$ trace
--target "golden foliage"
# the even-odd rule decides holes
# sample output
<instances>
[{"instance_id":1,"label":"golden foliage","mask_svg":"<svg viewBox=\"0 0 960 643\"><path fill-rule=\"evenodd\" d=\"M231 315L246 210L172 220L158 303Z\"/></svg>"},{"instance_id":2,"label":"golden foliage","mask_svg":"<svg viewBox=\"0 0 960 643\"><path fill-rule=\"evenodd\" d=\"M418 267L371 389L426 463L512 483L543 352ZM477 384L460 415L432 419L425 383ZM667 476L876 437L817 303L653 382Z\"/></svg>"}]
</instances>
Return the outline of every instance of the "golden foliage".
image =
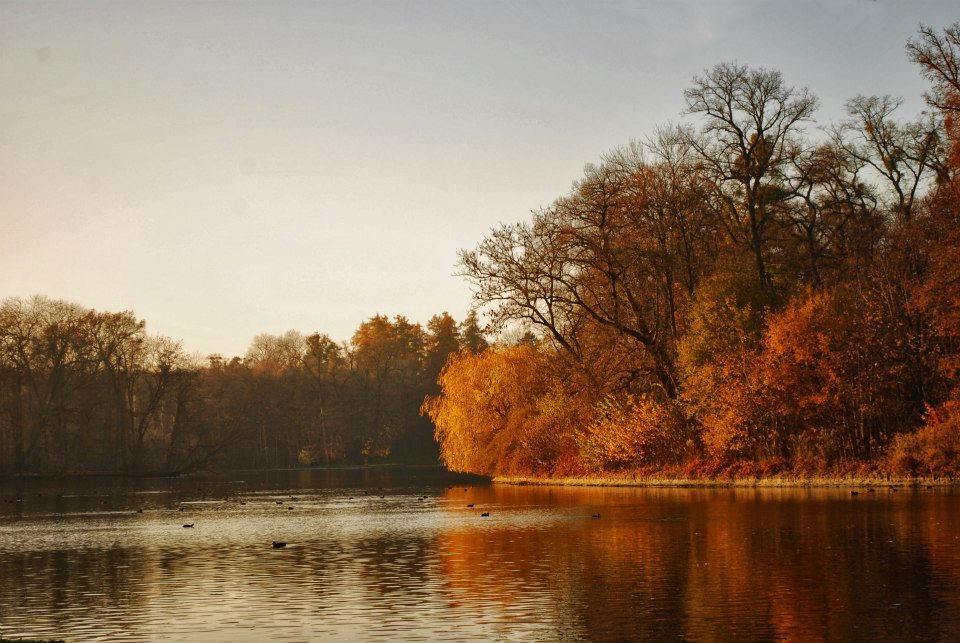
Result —
<instances>
[{"instance_id":1,"label":"golden foliage","mask_svg":"<svg viewBox=\"0 0 960 643\"><path fill-rule=\"evenodd\" d=\"M720 459L748 456L752 450L754 436L762 428L754 423L756 392L752 390L751 375L757 361L765 311L773 304L773 298L764 292L751 274L743 271L720 272L703 281L696 291L688 313L688 329L678 346L680 368L684 383L683 401L688 411L702 428L701 438L708 455Z\"/></svg>"},{"instance_id":2,"label":"golden foliage","mask_svg":"<svg viewBox=\"0 0 960 643\"><path fill-rule=\"evenodd\" d=\"M693 435L683 414L681 406L676 400L666 399L658 400L647 393L638 397L628 396L624 401L611 396L597 404L597 419L577 435L581 457L588 466L599 469L617 469L632 466L650 466L669 464L680 464L693 449Z\"/></svg>"},{"instance_id":3,"label":"golden foliage","mask_svg":"<svg viewBox=\"0 0 960 643\"><path fill-rule=\"evenodd\" d=\"M573 429L581 419L583 406L576 398L567 392L548 358L530 345L489 349L479 354L463 352L451 358L440 377L441 395L425 400L423 410L433 421L443 463L452 470L480 473L526 473L551 470L573 446Z\"/></svg>"},{"instance_id":4,"label":"golden foliage","mask_svg":"<svg viewBox=\"0 0 960 643\"><path fill-rule=\"evenodd\" d=\"M894 439L887 454L887 458L890 468L898 473L908 475L960 476L960 400L952 400L928 412L925 423L917 432L900 435Z\"/></svg>"}]
</instances>

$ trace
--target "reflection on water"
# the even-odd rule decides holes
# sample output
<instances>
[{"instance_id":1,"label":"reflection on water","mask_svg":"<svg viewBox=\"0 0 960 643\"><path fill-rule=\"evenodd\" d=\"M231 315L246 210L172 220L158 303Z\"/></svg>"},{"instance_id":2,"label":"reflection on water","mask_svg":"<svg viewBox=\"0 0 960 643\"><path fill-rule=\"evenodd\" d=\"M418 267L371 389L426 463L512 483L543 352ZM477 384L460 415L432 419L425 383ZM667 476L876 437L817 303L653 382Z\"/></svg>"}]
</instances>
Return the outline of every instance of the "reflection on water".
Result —
<instances>
[{"instance_id":1,"label":"reflection on water","mask_svg":"<svg viewBox=\"0 0 960 643\"><path fill-rule=\"evenodd\" d=\"M947 490L885 490L853 496L846 489L589 489L487 486L421 470L376 470L245 473L204 479L6 483L0 492L0 636L92 640L529 639L778 640L787 639L960 640L960 494ZM272 549L273 539L288 542L286 549Z\"/></svg>"}]
</instances>

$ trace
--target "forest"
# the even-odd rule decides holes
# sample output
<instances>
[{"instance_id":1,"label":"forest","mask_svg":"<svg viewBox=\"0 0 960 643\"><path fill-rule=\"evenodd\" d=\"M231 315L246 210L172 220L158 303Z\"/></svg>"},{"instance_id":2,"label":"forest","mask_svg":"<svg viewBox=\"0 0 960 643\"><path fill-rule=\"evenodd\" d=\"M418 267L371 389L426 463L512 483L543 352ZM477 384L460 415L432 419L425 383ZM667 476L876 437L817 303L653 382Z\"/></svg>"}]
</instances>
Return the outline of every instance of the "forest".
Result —
<instances>
[{"instance_id":1,"label":"forest","mask_svg":"<svg viewBox=\"0 0 960 643\"><path fill-rule=\"evenodd\" d=\"M960 22L941 30L923 26L906 44L906 54L929 84L924 113L905 118L898 96L856 96L847 101L842 122L817 124L818 97L807 88L792 86L779 71L723 62L696 76L683 94L685 122L661 128L587 166L570 191L523 221L494 228L475 248L461 253L459 267L493 330L518 326L533 330L538 341L455 355L440 376L441 392L423 406L434 422L444 464L455 470L490 474L556 476L612 472L666 472L680 476L728 476L874 474L956 476L960 465Z\"/></svg>"},{"instance_id":2,"label":"forest","mask_svg":"<svg viewBox=\"0 0 960 643\"><path fill-rule=\"evenodd\" d=\"M662 472L683 476L876 473L956 477L960 462L960 22L941 30L922 26L905 50L929 85L924 113L905 119L897 96L854 96L839 123L817 124L818 98L807 88L792 86L778 71L723 62L695 77L683 96L686 122L662 127L588 165L570 191L525 220L493 229L474 249L461 252L457 271L473 286L476 310L459 323L444 312L422 326L402 317L376 316L361 324L349 342L338 343L323 333L256 336L244 357L196 356L172 339L150 335L132 311L109 313L39 296L0 301L0 475L86 473L173 474L203 469L440 462L451 470L491 475L567 476L611 472Z\"/></svg>"},{"instance_id":3,"label":"forest","mask_svg":"<svg viewBox=\"0 0 960 643\"><path fill-rule=\"evenodd\" d=\"M425 395L437 393L437 377L449 355L461 351L481 351L487 346L474 314L459 324L447 313L432 317L425 328L402 317L375 316L361 324L349 343L338 344L325 334L256 335L244 357L199 356L186 353L178 341L147 334L145 322L130 312L97 312L72 303L36 296L28 299L10 298L0 302L0 475L103 473L138 474L177 474L204 468L259 468L380 463L437 464L437 448L429 421L418 412Z\"/></svg>"}]
</instances>

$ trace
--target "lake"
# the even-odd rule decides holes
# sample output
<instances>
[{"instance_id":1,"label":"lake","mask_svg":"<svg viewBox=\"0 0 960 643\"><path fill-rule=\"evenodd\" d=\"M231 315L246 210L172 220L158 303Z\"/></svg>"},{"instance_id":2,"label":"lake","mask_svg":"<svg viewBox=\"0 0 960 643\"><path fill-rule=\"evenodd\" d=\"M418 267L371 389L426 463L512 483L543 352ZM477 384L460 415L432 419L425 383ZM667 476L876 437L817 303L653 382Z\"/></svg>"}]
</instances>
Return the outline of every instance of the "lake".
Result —
<instances>
[{"instance_id":1,"label":"lake","mask_svg":"<svg viewBox=\"0 0 960 643\"><path fill-rule=\"evenodd\" d=\"M960 640L960 492L946 488L866 491L853 496L848 488L753 489L524 487L492 485L427 469L375 468L370 469L243 472L201 477L140 480L93 479L0 482L0 638L60 638L72 641L196 640L201 641L404 640Z\"/></svg>"}]
</instances>

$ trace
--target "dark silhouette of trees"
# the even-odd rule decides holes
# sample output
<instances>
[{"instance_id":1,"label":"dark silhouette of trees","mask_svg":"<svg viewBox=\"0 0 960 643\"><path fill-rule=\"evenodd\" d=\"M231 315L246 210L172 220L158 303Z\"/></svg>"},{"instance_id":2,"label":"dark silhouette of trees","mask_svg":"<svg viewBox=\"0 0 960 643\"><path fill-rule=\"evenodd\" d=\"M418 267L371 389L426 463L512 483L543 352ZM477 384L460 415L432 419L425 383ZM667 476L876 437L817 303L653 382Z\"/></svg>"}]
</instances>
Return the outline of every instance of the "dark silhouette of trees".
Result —
<instances>
[{"instance_id":1,"label":"dark silhouette of trees","mask_svg":"<svg viewBox=\"0 0 960 643\"><path fill-rule=\"evenodd\" d=\"M446 313L431 318L426 331L404 318L377 316L363 323L349 344L338 344L325 334L289 331L280 335L262 334L253 338L245 357L228 359L213 354L205 362L185 354L178 342L147 334L145 323L130 312L109 313L90 310L65 302L36 297L29 299L10 298L0 303L0 475L36 473L178 473L204 467L283 467L378 462L436 463L438 454L429 420L418 413L425 395L437 393L436 378L448 359L462 350L480 352L487 346L474 314L462 326Z\"/></svg>"}]
</instances>

